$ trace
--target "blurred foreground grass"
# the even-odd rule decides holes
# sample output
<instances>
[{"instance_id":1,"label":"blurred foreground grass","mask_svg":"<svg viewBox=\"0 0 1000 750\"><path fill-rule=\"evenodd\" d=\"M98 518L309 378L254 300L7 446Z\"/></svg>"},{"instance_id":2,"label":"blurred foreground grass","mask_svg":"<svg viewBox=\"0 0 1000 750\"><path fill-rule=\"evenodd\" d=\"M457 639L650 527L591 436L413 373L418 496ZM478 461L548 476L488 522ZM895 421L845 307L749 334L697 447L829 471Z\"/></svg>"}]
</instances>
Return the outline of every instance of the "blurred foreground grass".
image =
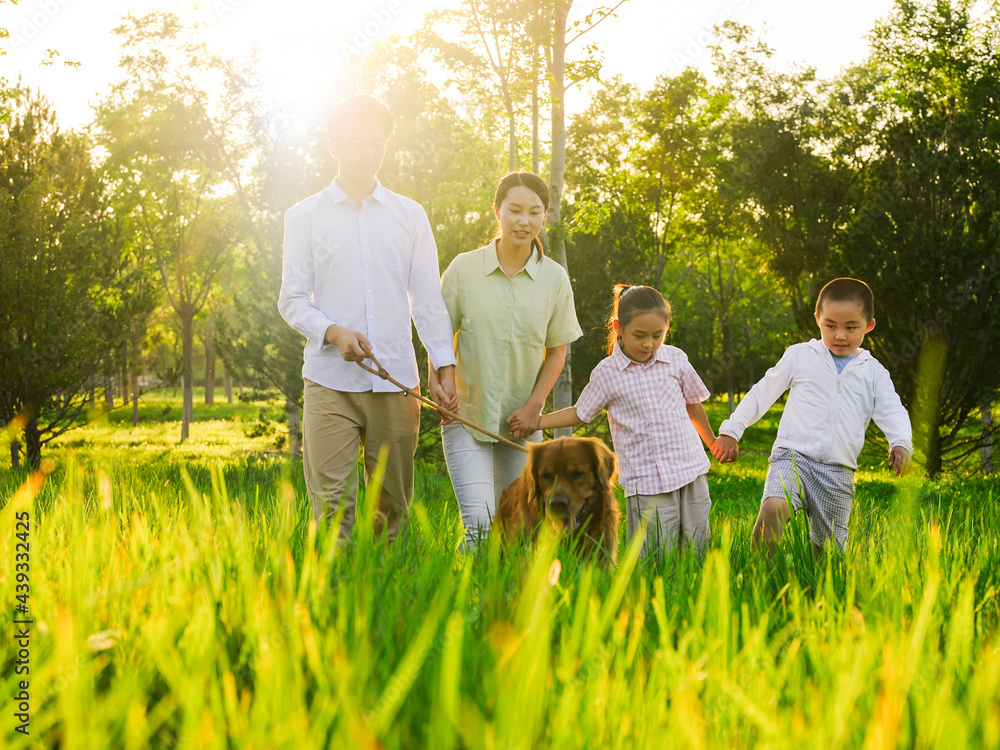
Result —
<instances>
[{"instance_id":1,"label":"blurred foreground grass","mask_svg":"<svg viewBox=\"0 0 1000 750\"><path fill-rule=\"evenodd\" d=\"M793 523L776 561L752 555L748 543L776 419L757 431L738 464L711 469L713 545L703 564L686 555L656 563L623 546L616 571L579 565L567 549L545 544L502 559L494 547L469 556L458 550L458 517L446 475L430 466L421 471L409 528L393 545L371 538L369 525L359 528L356 543L343 547L311 523L299 465L273 448L273 435L248 437L246 426L269 404L251 404L221 419L203 412L183 447L175 421L135 429L108 420L69 434L52 452L49 478L0 470L0 588L10 613L0 620L4 747L118 748L263 748L1000 747L1000 513L996 480L893 478L873 461L858 476L858 499L848 552L813 561L802 520ZM30 512L30 736L14 731L20 676L15 674L15 513Z\"/></svg>"}]
</instances>

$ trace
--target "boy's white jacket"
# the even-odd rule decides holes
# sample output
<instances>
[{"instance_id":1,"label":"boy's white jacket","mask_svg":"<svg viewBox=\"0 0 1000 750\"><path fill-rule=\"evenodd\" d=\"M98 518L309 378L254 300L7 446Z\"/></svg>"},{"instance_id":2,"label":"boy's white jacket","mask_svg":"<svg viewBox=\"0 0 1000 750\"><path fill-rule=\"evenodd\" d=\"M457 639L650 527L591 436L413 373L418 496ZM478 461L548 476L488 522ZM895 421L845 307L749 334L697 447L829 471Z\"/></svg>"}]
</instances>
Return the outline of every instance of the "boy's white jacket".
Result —
<instances>
[{"instance_id":1,"label":"boy's white jacket","mask_svg":"<svg viewBox=\"0 0 1000 750\"><path fill-rule=\"evenodd\" d=\"M863 446L865 432L871 420L883 431L891 447L901 446L912 454L912 435L909 417L895 390L888 372L868 351L863 350L838 373L831 353L820 340L812 340L789 347L781 358L745 396L729 419L720 424L719 433L739 440L747 428L761 418L786 390L791 389L780 422L774 447L791 449L819 462L842 465L854 469Z\"/></svg>"}]
</instances>

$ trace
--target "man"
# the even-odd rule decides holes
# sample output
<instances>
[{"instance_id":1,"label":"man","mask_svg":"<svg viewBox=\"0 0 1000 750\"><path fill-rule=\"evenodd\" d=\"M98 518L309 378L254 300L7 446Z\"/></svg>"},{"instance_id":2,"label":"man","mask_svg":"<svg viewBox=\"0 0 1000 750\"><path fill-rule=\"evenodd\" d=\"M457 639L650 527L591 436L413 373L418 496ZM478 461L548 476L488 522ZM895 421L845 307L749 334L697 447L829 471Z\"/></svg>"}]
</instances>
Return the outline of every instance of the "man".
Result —
<instances>
[{"instance_id":1,"label":"man","mask_svg":"<svg viewBox=\"0 0 1000 750\"><path fill-rule=\"evenodd\" d=\"M286 213L282 284L277 307L285 320L305 337L303 448L306 485L316 519L331 519L343 507L340 539L349 538L355 519L358 450L363 443L366 480L376 468L381 450L387 450L387 463L375 521L375 533L394 538L407 517L413 491L413 463L419 427L419 403L391 384L355 365L371 351L394 378L411 388L420 385L411 335L410 316L440 378L431 395L446 408L457 409L451 323L441 295L436 248L427 216L418 203L386 190L376 179L395 123L392 114L372 96L358 95L339 102L328 120L328 148L340 167L332 185L289 209Z\"/></svg>"}]
</instances>

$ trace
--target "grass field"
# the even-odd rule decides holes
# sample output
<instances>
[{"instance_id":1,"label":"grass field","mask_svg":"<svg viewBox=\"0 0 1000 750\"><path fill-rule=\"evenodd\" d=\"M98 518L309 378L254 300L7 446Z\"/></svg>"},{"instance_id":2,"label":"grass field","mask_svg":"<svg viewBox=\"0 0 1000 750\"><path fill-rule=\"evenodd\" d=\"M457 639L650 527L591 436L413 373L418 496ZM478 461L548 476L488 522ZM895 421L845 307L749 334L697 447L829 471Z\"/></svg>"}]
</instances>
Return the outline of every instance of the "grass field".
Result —
<instances>
[{"instance_id":1,"label":"grass field","mask_svg":"<svg viewBox=\"0 0 1000 750\"><path fill-rule=\"evenodd\" d=\"M421 463L410 525L395 544L373 539L370 524L359 523L356 542L344 548L311 523L299 464L282 457L276 402L199 407L189 442L179 446L179 402L152 394L143 401L144 426L132 429L128 412L115 412L65 436L48 452L47 475L0 470L0 586L6 611L0 621L3 748L662 748L1000 747L1000 481L979 478L894 479L873 448L861 471L848 551L813 560L802 519L793 523L774 562L752 555L748 543L777 417L765 419L745 437L740 462L711 472L713 543L703 564L686 555L656 563L623 544L615 571L580 565L567 550L547 544L502 560L494 547L469 556L459 550L458 516L446 474L431 461ZM27 573L27 616L17 614L17 572ZM30 569L17 571L18 542L30 544ZM18 538L17 517L30 514L30 530ZM24 646L31 672L19 675ZM713 405L709 413L716 427L723 414Z\"/></svg>"}]
</instances>

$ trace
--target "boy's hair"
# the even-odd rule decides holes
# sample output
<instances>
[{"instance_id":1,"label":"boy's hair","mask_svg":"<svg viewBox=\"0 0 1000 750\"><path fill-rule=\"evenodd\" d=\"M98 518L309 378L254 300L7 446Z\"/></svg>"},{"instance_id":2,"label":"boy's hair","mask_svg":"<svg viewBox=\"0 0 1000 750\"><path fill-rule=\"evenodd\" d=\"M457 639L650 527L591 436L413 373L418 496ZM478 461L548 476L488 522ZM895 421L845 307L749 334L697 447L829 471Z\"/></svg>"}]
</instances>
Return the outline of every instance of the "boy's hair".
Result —
<instances>
[{"instance_id":1,"label":"boy's hair","mask_svg":"<svg viewBox=\"0 0 1000 750\"><path fill-rule=\"evenodd\" d=\"M815 311L817 315L821 314L824 303L830 301L855 302L861 305L865 319L871 321L874 317L874 301L873 294L869 286L865 282L852 278L844 277L835 279L827 283L821 290L817 299Z\"/></svg>"},{"instance_id":2,"label":"boy's hair","mask_svg":"<svg viewBox=\"0 0 1000 750\"><path fill-rule=\"evenodd\" d=\"M547 213L550 203L550 191L544 180L534 173L522 170L508 172L498 183L494 194L493 206L498 209L509 191L515 186L524 186L533 191L540 199ZM544 256L544 249L536 236L533 240L533 246L538 248L540 254ZM500 236L499 227L491 242L496 240Z\"/></svg>"},{"instance_id":3,"label":"boy's hair","mask_svg":"<svg viewBox=\"0 0 1000 750\"><path fill-rule=\"evenodd\" d=\"M349 123L361 120L367 120L374 121L382 127L388 139L393 133L395 126L395 118L388 108L374 97L366 94L358 94L341 100L332 108L326 122L328 140L335 140Z\"/></svg>"},{"instance_id":4,"label":"boy's hair","mask_svg":"<svg viewBox=\"0 0 1000 750\"><path fill-rule=\"evenodd\" d=\"M657 289L647 286L633 286L625 284L616 284L613 289L613 302L612 311L606 322L607 333L607 351L609 356L613 354L619 336L614 327L614 321L618 321L620 329L629 324L636 316L649 312L659 312L663 317L668 330L671 316L671 309L669 304Z\"/></svg>"}]
</instances>

